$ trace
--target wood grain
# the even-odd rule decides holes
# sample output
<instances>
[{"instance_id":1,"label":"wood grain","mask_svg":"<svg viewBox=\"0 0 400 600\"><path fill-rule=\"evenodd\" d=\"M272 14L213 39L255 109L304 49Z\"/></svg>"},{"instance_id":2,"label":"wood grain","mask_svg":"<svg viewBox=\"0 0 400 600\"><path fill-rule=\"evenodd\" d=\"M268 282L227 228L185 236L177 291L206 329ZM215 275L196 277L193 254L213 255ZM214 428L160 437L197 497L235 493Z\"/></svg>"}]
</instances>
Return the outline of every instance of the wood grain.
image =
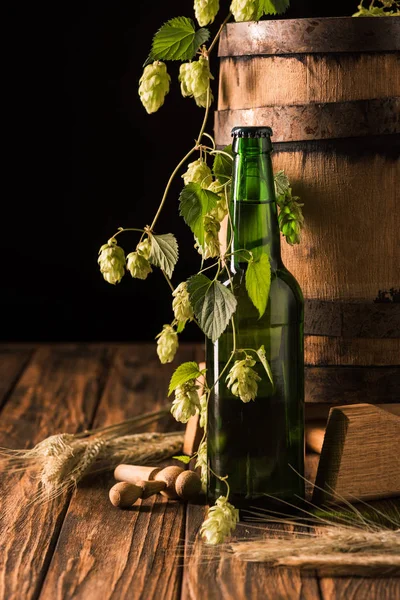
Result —
<instances>
[{"instance_id":1,"label":"wood grain","mask_svg":"<svg viewBox=\"0 0 400 600\"><path fill-rule=\"evenodd\" d=\"M252 55L241 57L231 56L221 58L219 62L218 111L251 109L258 106L303 106L310 103L341 103L360 100L367 98L381 99L400 96L400 56L395 53L383 53L359 54L356 60L353 53L337 55L327 54L309 55L289 54L282 56L268 56Z\"/></svg>"},{"instance_id":2,"label":"wood grain","mask_svg":"<svg viewBox=\"0 0 400 600\"><path fill-rule=\"evenodd\" d=\"M177 599L180 593L181 579L181 563L177 549L183 540L184 530L185 506L179 501L168 501L160 495L141 501L131 509L123 510L113 507L108 498L108 491L115 482L110 474L99 477L91 476L84 485L80 486L69 507L39 600L75 599L98 600L100 594L103 599L130 600L145 598ZM196 347L181 345L173 363L161 365L157 356L155 344L138 344L119 349L96 415L95 426L101 426L116 423L132 416L165 407L169 401L166 396L170 378L174 369L182 362L196 359ZM169 415L151 426L156 431L183 430L184 425L177 422ZM176 461L166 461L162 464L183 464Z\"/></svg>"},{"instance_id":3,"label":"wood grain","mask_svg":"<svg viewBox=\"0 0 400 600\"><path fill-rule=\"evenodd\" d=\"M276 600L318 600L320 597L317 580L312 574L308 575L301 574L299 569L267 568L261 563L251 563L242 561L232 556L220 555L217 548L207 547L199 535L199 529L206 513L206 508L201 506L189 505L187 512L187 520L185 542L185 570L184 574L182 600L197 600L202 597L211 600L249 600L263 600L270 598ZM265 526L242 522L238 525L233 539L241 539L258 538L267 539L272 534Z\"/></svg>"},{"instance_id":4,"label":"wood grain","mask_svg":"<svg viewBox=\"0 0 400 600\"><path fill-rule=\"evenodd\" d=\"M275 142L287 142L358 137L378 135L387 135L400 133L400 98L386 98L339 102L331 102L309 103L294 105L271 105L265 104L251 108L229 109L217 111L215 115L214 126L216 139L226 141L226 136L239 122L242 126L267 125L272 128Z\"/></svg>"},{"instance_id":5,"label":"wood grain","mask_svg":"<svg viewBox=\"0 0 400 600\"><path fill-rule=\"evenodd\" d=\"M33 349L28 346L24 347L19 347L7 346L5 347L0 347L0 410L5 403L14 386L18 380L33 352Z\"/></svg>"},{"instance_id":6,"label":"wood grain","mask_svg":"<svg viewBox=\"0 0 400 600\"><path fill-rule=\"evenodd\" d=\"M323 441L313 497L313 502L319 505L333 502L340 503L346 501L353 502L355 498L364 501L400 496L400 411L385 410L385 405L379 406L366 403L361 403L350 406L333 407L330 412Z\"/></svg>"},{"instance_id":7,"label":"wood grain","mask_svg":"<svg viewBox=\"0 0 400 600\"><path fill-rule=\"evenodd\" d=\"M218 48L218 56L269 55L309 53L374 52L395 51L400 49L400 23L391 17L382 17L378 19L355 19L348 16L337 17L267 20L256 22L228 23L223 29Z\"/></svg>"},{"instance_id":8,"label":"wood grain","mask_svg":"<svg viewBox=\"0 0 400 600\"><path fill-rule=\"evenodd\" d=\"M309 335L352 338L400 338L400 303L390 302L385 303L373 302L345 302L314 300L306 298L304 310L304 334Z\"/></svg>"},{"instance_id":9,"label":"wood grain","mask_svg":"<svg viewBox=\"0 0 400 600\"><path fill-rule=\"evenodd\" d=\"M381 577L374 579L358 577L343 577L337 578L321 577L319 584L322 597L323 600L400 600L400 578L392 577Z\"/></svg>"},{"instance_id":10,"label":"wood grain","mask_svg":"<svg viewBox=\"0 0 400 600\"><path fill-rule=\"evenodd\" d=\"M385 366L398 365L400 362L400 338L386 338L380 339L318 336L304 336L304 350L305 364L308 366L326 366L330 365L343 366Z\"/></svg>"},{"instance_id":11,"label":"wood grain","mask_svg":"<svg viewBox=\"0 0 400 600\"><path fill-rule=\"evenodd\" d=\"M365 401L373 403L400 402L400 367L332 367L305 367L305 392L306 404L318 403L320 407L322 403L331 404L352 404Z\"/></svg>"},{"instance_id":12,"label":"wood grain","mask_svg":"<svg viewBox=\"0 0 400 600\"><path fill-rule=\"evenodd\" d=\"M52 434L63 432L77 432L91 425L95 410L103 389L111 354L110 350L100 347L78 346L72 344L64 347L44 346L37 350L4 407L1 416L0 446L12 448L30 447ZM11 475L3 471L0 482L0 598L4 600L16 600L36 598L49 562L66 509L68 497L64 495L49 504L36 506L28 503L38 488L38 484L30 474L21 475Z\"/></svg>"}]
</instances>

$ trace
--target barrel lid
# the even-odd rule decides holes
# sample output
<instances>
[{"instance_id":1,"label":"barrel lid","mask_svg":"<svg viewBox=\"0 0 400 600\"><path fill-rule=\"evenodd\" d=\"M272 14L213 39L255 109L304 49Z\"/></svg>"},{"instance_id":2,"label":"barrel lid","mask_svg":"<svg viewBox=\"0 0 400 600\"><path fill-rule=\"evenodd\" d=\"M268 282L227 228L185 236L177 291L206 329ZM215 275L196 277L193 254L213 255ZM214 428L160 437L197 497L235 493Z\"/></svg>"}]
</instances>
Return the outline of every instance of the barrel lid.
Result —
<instances>
[{"instance_id":1,"label":"barrel lid","mask_svg":"<svg viewBox=\"0 0 400 600\"><path fill-rule=\"evenodd\" d=\"M272 136L273 134L271 127L267 126L236 126L231 129L231 136L234 138L266 138Z\"/></svg>"}]
</instances>

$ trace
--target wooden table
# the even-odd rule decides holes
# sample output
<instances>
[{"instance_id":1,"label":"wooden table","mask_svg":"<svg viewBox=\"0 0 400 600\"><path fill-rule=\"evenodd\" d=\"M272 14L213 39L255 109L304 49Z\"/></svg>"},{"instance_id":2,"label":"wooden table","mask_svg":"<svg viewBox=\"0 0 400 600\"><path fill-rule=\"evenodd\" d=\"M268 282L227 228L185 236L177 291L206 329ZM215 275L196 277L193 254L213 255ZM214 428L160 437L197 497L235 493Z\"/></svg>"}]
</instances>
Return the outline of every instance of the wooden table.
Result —
<instances>
[{"instance_id":1,"label":"wooden table","mask_svg":"<svg viewBox=\"0 0 400 600\"><path fill-rule=\"evenodd\" d=\"M69 599L96 600L174 599L195 600L290 600L294 599L395 600L400 599L400 577L335 577L313 573L305 575L296 569L270 569L260 564L241 563L235 559L206 560L197 535L206 508L167 500L160 495L148 499L128 511L115 508L109 503L108 490L114 482L112 472L87 477L73 494L63 495L50 505L27 506L37 484L28 474L10 475L5 472L1 474L0 515L0 600L65 600ZM0 348L0 446L11 448L31 447L49 435L61 432L76 432L118 422L135 415L165 406L166 392L171 374L180 362L203 359L202 345L181 345L173 365L160 365L153 344L131 344L6 345ZM181 428L175 421L166 419L153 428L159 430ZM249 529L246 524L239 524L238 532L243 536Z\"/></svg>"}]
</instances>

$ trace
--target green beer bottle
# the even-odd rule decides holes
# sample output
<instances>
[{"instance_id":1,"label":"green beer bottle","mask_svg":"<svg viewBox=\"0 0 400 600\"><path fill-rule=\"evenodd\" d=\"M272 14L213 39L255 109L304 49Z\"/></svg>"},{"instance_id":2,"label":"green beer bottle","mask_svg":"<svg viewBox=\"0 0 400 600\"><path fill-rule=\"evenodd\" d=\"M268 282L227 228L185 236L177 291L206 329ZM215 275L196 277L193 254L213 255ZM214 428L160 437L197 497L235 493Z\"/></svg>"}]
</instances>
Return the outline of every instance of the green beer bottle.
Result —
<instances>
[{"instance_id":1,"label":"green beer bottle","mask_svg":"<svg viewBox=\"0 0 400 600\"><path fill-rule=\"evenodd\" d=\"M272 130L268 127L234 127L231 132L234 157L230 211L233 233L228 226L229 278L226 272L221 282L232 287L238 306L234 316L234 331L231 323L216 342L206 340L206 357L207 377L216 383L209 398L207 425L207 457L209 468L207 488L207 501L212 505L220 495L226 495L226 484L216 476L227 476L230 490L229 501L242 511L256 507L286 513L291 513L289 504L299 506L304 495L304 364L303 329L304 301L300 286L294 277L285 267L281 259L280 239L271 156L272 148L271 140ZM272 383L257 355L253 352L251 357L257 359L253 368L259 376L257 398L246 403L232 393L232 387L228 387L226 377L235 360L244 359L243 353L238 353L224 370L233 348L256 350L263 346L272 374ZM246 272L250 251L256 261L263 253L268 256L271 269L271 284L266 309L262 317L252 302L246 289Z\"/></svg>"}]
</instances>

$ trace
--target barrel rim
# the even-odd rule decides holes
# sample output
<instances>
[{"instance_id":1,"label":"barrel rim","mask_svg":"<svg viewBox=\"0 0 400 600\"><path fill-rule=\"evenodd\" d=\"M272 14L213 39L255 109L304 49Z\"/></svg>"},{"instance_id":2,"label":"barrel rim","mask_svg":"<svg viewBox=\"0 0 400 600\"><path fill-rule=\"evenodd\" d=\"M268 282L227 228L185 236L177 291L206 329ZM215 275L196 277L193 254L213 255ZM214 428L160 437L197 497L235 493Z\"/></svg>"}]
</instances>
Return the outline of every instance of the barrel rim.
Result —
<instances>
[{"instance_id":1,"label":"barrel rim","mask_svg":"<svg viewBox=\"0 0 400 600\"><path fill-rule=\"evenodd\" d=\"M358 52L377 52L396 51L400 50L400 19L392 16L384 17L361 17L343 16L338 17L303 18L293 19L269 19L257 21L241 22L230 22L225 25L221 33L218 48L218 54L220 58L227 57L253 55L271 55Z\"/></svg>"}]
</instances>

